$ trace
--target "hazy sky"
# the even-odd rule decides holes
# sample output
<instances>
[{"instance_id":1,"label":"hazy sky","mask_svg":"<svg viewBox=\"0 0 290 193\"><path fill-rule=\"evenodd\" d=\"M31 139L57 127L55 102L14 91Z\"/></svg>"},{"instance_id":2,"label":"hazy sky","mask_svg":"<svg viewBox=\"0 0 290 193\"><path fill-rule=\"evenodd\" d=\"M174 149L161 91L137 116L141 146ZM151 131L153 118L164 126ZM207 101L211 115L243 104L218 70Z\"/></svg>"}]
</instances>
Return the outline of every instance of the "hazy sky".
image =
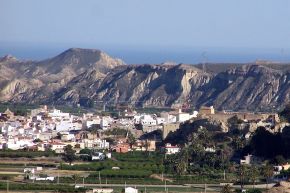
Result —
<instances>
[{"instance_id":1,"label":"hazy sky","mask_svg":"<svg viewBox=\"0 0 290 193\"><path fill-rule=\"evenodd\" d=\"M230 51L231 49L256 50L273 50L277 53L288 53L290 48L290 0L285 0L0 0L0 54L7 51L19 53L29 47L37 47L41 50L48 47L52 50L50 54L69 47L81 47L98 48L112 50L148 50L152 49L181 50L199 49L200 50L221 49Z\"/></svg>"}]
</instances>

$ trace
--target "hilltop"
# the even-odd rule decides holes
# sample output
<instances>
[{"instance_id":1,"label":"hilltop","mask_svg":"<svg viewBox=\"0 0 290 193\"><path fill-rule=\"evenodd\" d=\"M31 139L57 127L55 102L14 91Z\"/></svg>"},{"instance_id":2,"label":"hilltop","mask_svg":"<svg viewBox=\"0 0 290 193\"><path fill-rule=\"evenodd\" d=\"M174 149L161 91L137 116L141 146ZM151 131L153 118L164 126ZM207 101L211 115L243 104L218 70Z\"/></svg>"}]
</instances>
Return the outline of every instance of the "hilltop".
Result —
<instances>
[{"instance_id":1,"label":"hilltop","mask_svg":"<svg viewBox=\"0 0 290 193\"><path fill-rule=\"evenodd\" d=\"M268 111L274 108L280 108L290 102L290 64L270 63L257 62L242 64L237 63L217 64L212 63L203 65L179 64L159 64L127 65L119 59L113 58L99 50L91 49L71 48L55 57L40 61L22 61L10 55L0 58L0 102L32 103L51 103L88 105L95 101L105 101L110 104L115 104L124 102L139 106L178 106L185 104L197 108L203 105L214 105L217 109Z\"/></svg>"}]
</instances>

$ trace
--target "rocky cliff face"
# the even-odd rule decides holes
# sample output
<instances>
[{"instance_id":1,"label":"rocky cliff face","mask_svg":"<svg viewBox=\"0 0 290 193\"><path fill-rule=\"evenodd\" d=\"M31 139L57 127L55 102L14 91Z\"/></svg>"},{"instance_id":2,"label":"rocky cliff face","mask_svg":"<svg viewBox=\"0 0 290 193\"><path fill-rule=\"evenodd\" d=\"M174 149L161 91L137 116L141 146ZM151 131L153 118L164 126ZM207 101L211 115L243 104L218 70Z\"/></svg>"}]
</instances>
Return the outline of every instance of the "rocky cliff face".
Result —
<instances>
[{"instance_id":1,"label":"rocky cliff face","mask_svg":"<svg viewBox=\"0 0 290 193\"><path fill-rule=\"evenodd\" d=\"M112 104L125 103L141 106L178 106L185 104L197 107L204 105L213 105L219 109L236 110L269 110L283 106L290 101L290 65L284 64L271 65L243 64L207 64L206 70L202 70L202 66L181 64L177 65L126 65L121 60L112 58L99 50L77 49L70 49L55 57L42 61L20 61L11 56L0 58L0 101L4 102L53 103L83 104L103 102Z\"/></svg>"},{"instance_id":2,"label":"rocky cliff face","mask_svg":"<svg viewBox=\"0 0 290 193\"><path fill-rule=\"evenodd\" d=\"M0 101L11 102L26 102L33 103L35 102L40 103L49 101L52 102L55 94L67 86L68 83L77 76L90 70L93 69L98 72L101 77L117 66L125 64L120 60L111 58L106 54L99 50L87 49L72 48L53 58L41 61L20 61L10 56L6 56L0 59Z\"/></svg>"}]
</instances>

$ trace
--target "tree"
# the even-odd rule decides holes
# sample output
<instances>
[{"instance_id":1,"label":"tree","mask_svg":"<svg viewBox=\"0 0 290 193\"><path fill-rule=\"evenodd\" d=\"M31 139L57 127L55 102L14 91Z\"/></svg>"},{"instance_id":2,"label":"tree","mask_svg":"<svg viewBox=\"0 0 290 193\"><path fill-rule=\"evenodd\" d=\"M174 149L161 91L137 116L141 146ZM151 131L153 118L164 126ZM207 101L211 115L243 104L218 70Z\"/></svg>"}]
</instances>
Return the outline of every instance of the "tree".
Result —
<instances>
[{"instance_id":1,"label":"tree","mask_svg":"<svg viewBox=\"0 0 290 193\"><path fill-rule=\"evenodd\" d=\"M283 156L284 155L277 155L274 159L274 163L280 165L286 164L285 163L287 162Z\"/></svg>"},{"instance_id":2,"label":"tree","mask_svg":"<svg viewBox=\"0 0 290 193\"><path fill-rule=\"evenodd\" d=\"M240 165L238 172L240 179L240 183L241 189L244 189L245 177L246 179L247 173L247 169L245 165Z\"/></svg>"},{"instance_id":3,"label":"tree","mask_svg":"<svg viewBox=\"0 0 290 193\"><path fill-rule=\"evenodd\" d=\"M266 178L267 188L268 190L268 186L270 178L273 176L273 167L271 165L267 164L263 167L262 171L262 175Z\"/></svg>"},{"instance_id":4,"label":"tree","mask_svg":"<svg viewBox=\"0 0 290 193\"><path fill-rule=\"evenodd\" d=\"M32 141L35 143L38 143L43 141L41 140L38 138Z\"/></svg>"},{"instance_id":5,"label":"tree","mask_svg":"<svg viewBox=\"0 0 290 193\"><path fill-rule=\"evenodd\" d=\"M83 149L81 149L79 153L82 154L86 154L91 155L92 151L91 149L85 148Z\"/></svg>"},{"instance_id":6,"label":"tree","mask_svg":"<svg viewBox=\"0 0 290 193\"><path fill-rule=\"evenodd\" d=\"M183 148L182 151L179 152L177 158L176 168L176 172L180 175L185 173L187 171L188 165L188 150L187 148Z\"/></svg>"},{"instance_id":7,"label":"tree","mask_svg":"<svg viewBox=\"0 0 290 193\"><path fill-rule=\"evenodd\" d=\"M281 139L281 135L280 133L276 133L274 134L269 131L265 128L263 127L259 127L255 132L251 140L250 145L256 155L259 156L268 158L272 158L276 156L276 155L280 155L283 151L283 144Z\"/></svg>"},{"instance_id":8,"label":"tree","mask_svg":"<svg viewBox=\"0 0 290 193\"><path fill-rule=\"evenodd\" d=\"M222 187L224 188L221 189L221 193L233 193L233 191L229 184L226 185Z\"/></svg>"},{"instance_id":9,"label":"tree","mask_svg":"<svg viewBox=\"0 0 290 193\"><path fill-rule=\"evenodd\" d=\"M64 149L64 151L63 160L67 162L71 165L73 161L77 160L76 159L75 152L75 150L73 150L71 145L67 145Z\"/></svg>"},{"instance_id":10,"label":"tree","mask_svg":"<svg viewBox=\"0 0 290 193\"><path fill-rule=\"evenodd\" d=\"M257 167L258 166L252 165L250 169L252 171L248 173L251 175L249 176L251 183L252 181L253 187L254 188L255 188L255 184L259 175L259 171Z\"/></svg>"},{"instance_id":11,"label":"tree","mask_svg":"<svg viewBox=\"0 0 290 193\"><path fill-rule=\"evenodd\" d=\"M130 131L128 134L127 142L129 143L129 144L132 149L132 146L136 143L136 139Z\"/></svg>"},{"instance_id":12,"label":"tree","mask_svg":"<svg viewBox=\"0 0 290 193\"><path fill-rule=\"evenodd\" d=\"M72 174L72 181L73 179L75 186L79 177L79 175L78 174L74 174L73 176Z\"/></svg>"}]
</instances>

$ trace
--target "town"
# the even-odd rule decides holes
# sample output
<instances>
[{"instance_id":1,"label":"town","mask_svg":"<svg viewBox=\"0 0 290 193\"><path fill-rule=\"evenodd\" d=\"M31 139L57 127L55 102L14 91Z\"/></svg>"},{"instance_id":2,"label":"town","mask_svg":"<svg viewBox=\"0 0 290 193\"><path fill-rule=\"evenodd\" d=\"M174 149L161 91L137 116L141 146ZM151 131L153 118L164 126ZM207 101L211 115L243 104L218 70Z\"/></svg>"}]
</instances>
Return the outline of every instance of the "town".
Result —
<instances>
[{"instance_id":1,"label":"town","mask_svg":"<svg viewBox=\"0 0 290 193\"><path fill-rule=\"evenodd\" d=\"M253 187L245 184L258 183L256 187L262 189L268 188L269 184L287 179L287 171L290 166L282 154L275 157L279 160L271 166L267 164L263 167L266 155L261 155L255 151L247 151L249 143L254 143L252 139L258 136L258 131L262 128L271 134L282 133L284 128L288 128L290 124L276 113L256 113L248 112L216 111L213 106L207 107L203 106L198 111L179 108L151 113L139 113L132 108L127 107L119 110L118 114L101 112L77 114L69 113L43 105L38 108L32 109L25 116L17 115L8 108L0 115L0 147L2 179L7 179L7 174L11 175L8 181L15 183L20 180L29 184L45 183L72 184L80 191L84 188L89 192L91 187L94 192L114 192L121 191L130 192L145 191L152 192L152 188L180 192L213 190L218 191L229 185L242 190ZM254 180L245 174L247 169L262 170L259 174L257 173ZM264 167L271 167L270 173L265 178L262 174ZM205 185L208 184L219 184L218 188ZM13 169L9 169L11 161L15 165ZM8 188L7 184L3 183L2 186ZM14 168L18 168L17 173Z\"/></svg>"}]
</instances>

